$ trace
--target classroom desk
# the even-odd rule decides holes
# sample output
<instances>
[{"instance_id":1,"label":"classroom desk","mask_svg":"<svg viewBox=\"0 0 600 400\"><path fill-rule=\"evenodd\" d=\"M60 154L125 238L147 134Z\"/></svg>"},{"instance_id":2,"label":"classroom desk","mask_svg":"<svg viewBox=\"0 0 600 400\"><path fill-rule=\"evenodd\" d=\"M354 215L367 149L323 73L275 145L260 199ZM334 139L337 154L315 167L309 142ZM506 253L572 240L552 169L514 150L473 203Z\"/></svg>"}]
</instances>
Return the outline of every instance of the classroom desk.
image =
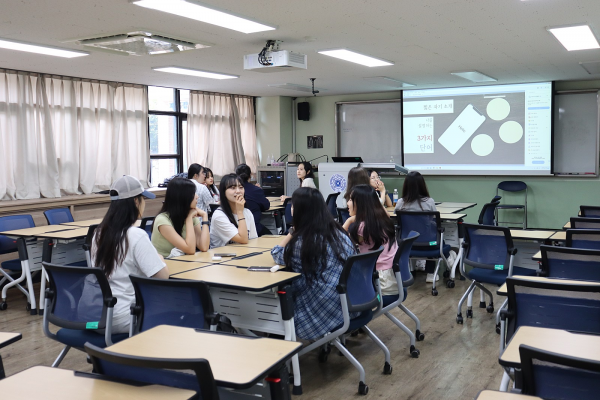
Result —
<instances>
[{"instance_id":1,"label":"classroom desk","mask_svg":"<svg viewBox=\"0 0 600 400\"><path fill-rule=\"evenodd\" d=\"M251 387L263 379L275 369L280 367L303 347L301 343L274 339L224 334L216 332L196 330L192 328L188 328L164 325L160 325L122 341L107 348L108 351L135 356L176 359L199 358L206 359L210 364L214 378L218 386L242 389Z\"/></svg>"},{"instance_id":2,"label":"classroom desk","mask_svg":"<svg viewBox=\"0 0 600 400\"><path fill-rule=\"evenodd\" d=\"M101 223L103 219L101 218L99 219L94 219L78 221L62 223L61 225L71 226L78 227L88 227L92 225L96 225ZM139 228L141 224L141 220L137 220L133 225Z\"/></svg>"},{"instance_id":3,"label":"classroom desk","mask_svg":"<svg viewBox=\"0 0 600 400\"><path fill-rule=\"evenodd\" d=\"M513 278L518 278L522 280L543 282L546 281L561 283L582 285L586 285L599 286L600 282L589 281L577 280L569 280L565 279L544 277L530 276L522 276L514 275ZM502 296L507 296L507 286L505 282L503 285L499 287L496 293Z\"/></svg>"},{"instance_id":4,"label":"classroom desk","mask_svg":"<svg viewBox=\"0 0 600 400\"><path fill-rule=\"evenodd\" d=\"M532 256L532 259L539 262L540 261L542 260L541 250L539 251Z\"/></svg>"},{"instance_id":5,"label":"classroom desk","mask_svg":"<svg viewBox=\"0 0 600 400\"><path fill-rule=\"evenodd\" d=\"M569 229L571 228L571 224L570 221L566 223L563 227L564 230Z\"/></svg>"},{"instance_id":6,"label":"classroom desk","mask_svg":"<svg viewBox=\"0 0 600 400\"><path fill-rule=\"evenodd\" d=\"M166 399L181 400L194 398L196 392L188 390L156 385L135 386L111 381L99 375L43 366L35 366L0 381L0 391L3 399L34 399L57 400L79 400L83 399L98 400L153 400Z\"/></svg>"},{"instance_id":7,"label":"classroom desk","mask_svg":"<svg viewBox=\"0 0 600 400\"><path fill-rule=\"evenodd\" d=\"M566 232L564 231L557 231L555 234L550 237L550 240L553 241L566 241Z\"/></svg>"},{"instance_id":8,"label":"classroom desk","mask_svg":"<svg viewBox=\"0 0 600 400\"><path fill-rule=\"evenodd\" d=\"M20 333L0 332L0 349L9 345L23 338L21 333ZM5 372L2 360L1 353L0 355L0 380L5 379Z\"/></svg>"},{"instance_id":9,"label":"classroom desk","mask_svg":"<svg viewBox=\"0 0 600 400\"><path fill-rule=\"evenodd\" d=\"M475 400L543 400L536 396L531 396L513 393L494 391L488 390L484 390L478 394Z\"/></svg>"},{"instance_id":10,"label":"classroom desk","mask_svg":"<svg viewBox=\"0 0 600 400\"><path fill-rule=\"evenodd\" d=\"M269 197L265 197L270 201L268 202L274 202L281 201L281 198L279 197L271 196L267 196Z\"/></svg>"},{"instance_id":11,"label":"classroom desk","mask_svg":"<svg viewBox=\"0 0 600 400\"><path fill-rule=\"evenodd\" d=\"M600 336L576 333L572 333L564 330L525 326L520 326L507 345L499 360L500 365L505 367L520 368L521 359L520 361L519 347L522 343L542 350L595 361L600 361Z\"/></svg>"},{"instance_id":12,"label":"classroom desk","mask_svg":"<svg viewBox=\"0 0 600 400\"><path fill-rule=\"evenodd\" d=\"M222 262L221 264L239 267L265 266L272 267L277 264L274 261L270 251L265 252L251 257L239 259L234 259L230 258Z\"/></svg>"},{"instance_id":13,"label":"classroom desk","mask_svg":"<svg viewBox=\"0 0 600 400\"><path fill-rule=\"evenodd\" d=\"M178 274L184 272L208 266L213 264L201 262L188 262L180 261L172 259L165 259L164 261L169 271L170 276Z\"/></svg>"},{"instance_id":14,"label":"classroom desk","mask_svg":"<svg viewBox=\"0 0 600 400\"><path fill-rule=\"evenodd\" d=\"M477 203L454 202L453 202L439 202L441 203L436 203L436 208L458 208L462 209L458 211L462 211L473 207L477 205Z\"/></svg>"},{"instance_id":15,"label":"classroom desk","mask_svg":"<svg viewBox=\"0 0 600 400\"><path fill-rule=\"evenodd\" d=\"M243 244L235 243L227 245L228 248L236 247L234 248L243 247L261 249L270 250L277 245L281 243L285 236L283 235L264 235L264 236L254 239L249 240L248 244ZM228 251L238 251L232 249Z\"/></svg>"},{"instance_id":16,"label":"classroom desk","mask_svg":"<svg viewBox=\"0 0 600 400\"><path fill-rule=\"evenodd\" d=\"M249 246L247 245L243 245L234 247L230 245L226 246L210 249L205 252L197 252L193 255L188 255L176 257L172 258L172 260L181 261L196 262L217 263L221 263L231 259L231 257L224 257L219 261L212 261L214 254L221 253L234 253L238 256L242 256L254 253L261 253L268 250L262 248L244 247L241 246Z\"/></svg>"},{"instance_id":17,"label":"classroom desk","mask_svg":"<svg viewBox=\"0 0 600 400\"><path fill-rule=\"evenodd\" d=\"M511 229L510 232L514 245L518 250L514 258L514 265L525 268L539 270L539 263L532 258L540 249L540 245L543 244L550 239L550 237L556 233L556 231L534 230Z\"/></svg>"}]
</instances>

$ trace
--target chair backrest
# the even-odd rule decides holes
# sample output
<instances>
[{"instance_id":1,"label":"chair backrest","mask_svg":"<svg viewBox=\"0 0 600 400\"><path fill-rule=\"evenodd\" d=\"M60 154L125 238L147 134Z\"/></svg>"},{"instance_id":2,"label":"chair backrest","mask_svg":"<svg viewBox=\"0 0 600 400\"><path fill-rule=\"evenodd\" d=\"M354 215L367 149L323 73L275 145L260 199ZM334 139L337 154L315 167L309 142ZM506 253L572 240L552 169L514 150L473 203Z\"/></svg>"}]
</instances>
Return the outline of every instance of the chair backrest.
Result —
<instances>
[{"instance_id":1,"label":"chair backrest","mask_svg":"<svg viewBox=\"0 0 600 400\"><path fill-rule=\"evenodd\" d=\"M506 341L510 340L520 326L532 326L546 328L569 330L595 334L600 334L600 285L580 285L555 279L541 281L527 280L510 277L506 280L508 299L507 313L509 317L507 327Z\"/></svg>"},{"instance_id":2,"label":"chair backrest","mask_svg":"<svg viewBox=\"0 0 600 400\"><path fill-rule=\"evenodd\" d=\"M208 286L203 281L157 279L131 275L130 278L134 287L136 298L136 302L134 307L137 318L136 330L142 332L159 325L170 325L182 327L205 329L210 328L206 318L214 312Z\"/></svg>"},{"instance_id":3,"label":"chair backrest","mask_svg":"<svg viewBox=\"0 0 600 400\"><path fill-rule=\"evenodd\" d=\"M481 225L489 225L496 226L495 215L495 210L499 203L497 200L496 202L486 203L483 207L481 211L477 222Z\"/></svg>"},{"instance_id":4,"label":"chair backrest","mask_svg":"<svg viewBox=\"0 0 600 400\"><path fill-rule=\"evenodd\" d=\"M499 202L502 197L502 196L497 195L493 197L490 201L490 203Z\"/></svg>"},{"instance_id":5,"label":"chair backrest","mask_svg":"<svg viewBox=\"0 0 600 400\"><path fill-rule=\"evenodd\" d=\"M346 261L342 272L340 276L338 287L338 292L345 293L349 312L361 312L371 310L380 304L381 300L375 288L374 281L375 277L379 278L376 271L376 263L379 256L382 252L383 248L377 250L350 256Z\"/></svg>"},{"instance_id":6,"label":"chair backrest","mask_svg":"<svg viewBox=\"0 0 600 400\"><path fill-rule=\"evenodd\" d=\"M498 270L502 270L509 269L510 263L510 257L514 252L514 247L509 227L505 227L470 224L463 224L465 234L463 246L466 248L463 257L464 263L479 268Z\"/></svg>"},{"instance_id":7,"label":"chair backrest","mask_svg":"<svg viewBox=\"0 0 600 400\"><path fill-rule=\"evenodd\" d=\"M43 262L49 281L49 287L46 291L46 298L50 302L44 313L49 322L60 327L79 330L94 329L102 329L106 327L108 307L114 305L117 299L113 297L109 283L103 271L97 268L66 266Z\"/></svg>"},{"instance_id":8,"label":"chair backrest","mask_svg":"<svg viewBox=\"0 0 600 400\"><path fill-rule=\"evenodd\" d=\"M69 208L61 208L57 209L54 209L43 211L49 225L56 225L69 222L73 222L74 220Z\"/></svg>"},{"instance_id":9,"label":"chair backrest","mask_svg":"<svg viewBox=\"0 0 600 400\"><path fill-rule=\"evenodd\" d=\"M413 249L426 250L430 250L438 248L442 245L441 240L441 224L440 213L436 211L404 211L398 210L396 212L398 224L399 236L403 239L408 238L411 232L416 232L420 234L417 241L413 241Z\"/></svg>"},{"instance_id":10,"label":"chair backrest","mask_svg":"<svg viewBox=\"0 0 600 400\"><path fill-rule=\"evenodd\" d=\"M566 232L566 246L575 248L590 249L600 250L600 230L588 229L568 229Z\"/></svg>"},{"instance_id":11,"label":"chair backrest","mask_svg":"<svg viewBox=\"0 0 600 400\"><path fill-rule=\"evenodd\" d=\"M343 225L350 216L349 213L348 208L338 208L335 210L337 210L338 222Z\"/></svg>"},{"instance_id":12,"label":"chair backrest","mask_svg":"<svg viewBox=\"0 0 600 400\"><path fill-rule=\"evenodd\" d=\"M540 247L542 258L540 275L546 277L568 279L578 280L597 281L600 283L600 250L592 250L576 248L550 246L542 245Z\"/></svg>"},{"instance_id":13,"label":"chair backrest","mask_svg":"<svg viewBox=\"0 0 600 400\"><path fill-rule=\"evenodd\" d=\"M338 197L340 193L336 192L337 193L333 193L329 194L326 200L326 204L329 211L334 218L338 218L337 211L337 207L336 202Z\"/></svg>"},{"instance_id":14,"label":"chair backrest","mask_svg":"<svg viewBox=\"0 0 600 400\"><path fill-rule=\"evenodd\" d=\"M0 217L0 231L16 230L21 229L30 228L35 226L33 219L31 215L13 215L7 216ZM4 254L13 252L17 251L16 239L10 238L4 235L0 235L0 254Z\"/></svg>"},{"instance_id":15,"label":"chair backrest","mask_svg":"<svg viewBox=\"0 0 600 400\"><path fill-rule=\"evenodd\" d=\"M401 273L403 287L410 287L414 282L414 278L410 270L410 262L409 258L413 243L419 236L419 233L412 231L407 238L403 239L398 238L398 248L395 254L392 266L394 273L399 272Z\"/></svg>"},{"instance_id":16,"label":"chair backrest","mask_svg":"<svg viewBox=\"0 0 600 400\"><path fill-rule=\"evenodd\" d=\"M156 217L146 217L141 220L140 227L141 229L145 230L151 240L153 225L155 218Z\"/></svg>"},{"instance_id":17,"label":"chair backrest","mask_svg":"<svg viewBox=\"0 0 600 400\"><path fill-rule=\"evenodd\" d=\"M580 208L580 215L581 217L592 218L600 218L600 206L587 206L581 205Z\"/></svg>"},{"instance_id":18,"label":"chair backrest","mask_svg":"<svg viewBox=\"0 0 600 400\"><path fill-rule=\"evenodd\" d=\"M134 356L111 352L86 342L85 350L90 356L95 372L116 379L181 388L195 391L200 394L202 400L218 400L219 396L210 365L206 359L166 359ZM180 372L175 370L194 370L195 376L188 373Z\"/></svg>"},{"instance_id":19,"label":"chair backrest","mask_svg":"<svg viewBox=\"0 0 600 400\"><path fill-rule=\"evenodd\" d=\"M519 349L523 379L522 386L522 393L536 396L550 400L590 400L597 399L600 392L600 362L592 360L577 358L546 351L525 345L520 345Z\"/></svg>"},{"instance_id":20,"label":"chair backrest","mask_svg":"<svg viewBox=\"0 0 600 400\"><path fill-rule=\"evenodd\" d=\"M571 229L600 229L600 218L591 218L575 217L571 217L570 220Z\"/></svg>"},{"instance_id":21,"label":"chair backrest","mask_svg":"<svg viewBox=\"0 0 600 400\"><path fill-rule=\"evenodd\" d=\"M209 204L210 214L212 215L220 206L220 204L215 203L211 203Z\"/></svg>"},{"instance_id":22,"label":"chair backrest","mask_svg":"<svg viewBox=\"0 0 600 400\"><path fill-rule=\"evenodd\" d=\"M497 189L504 191L511 192L519 192L525 190L527 190L527 185L525 182L519 181L504 181L502 182L501 182L497 185Z\"/></svg>"},{"instance_id":23,"label":"chair backrest","mask_svg":"<svg viewBox=\"0 0 600 400\"><path fill-rule=\"evenodd\" d=\"M292 226L293 222L293 219L291 211L291 206L292 206L291 202L291 198L286 198L283 204L285 221L287 226Z\"/></svg>"}]
</instances>

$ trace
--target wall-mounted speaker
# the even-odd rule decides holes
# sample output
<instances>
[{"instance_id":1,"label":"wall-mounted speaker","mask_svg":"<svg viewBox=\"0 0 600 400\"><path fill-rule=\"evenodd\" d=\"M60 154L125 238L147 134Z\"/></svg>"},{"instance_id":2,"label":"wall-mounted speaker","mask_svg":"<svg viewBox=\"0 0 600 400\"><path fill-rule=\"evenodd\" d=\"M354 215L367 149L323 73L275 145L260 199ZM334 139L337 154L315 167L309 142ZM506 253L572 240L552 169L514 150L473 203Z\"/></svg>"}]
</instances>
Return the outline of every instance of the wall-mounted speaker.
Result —
<instances>
[{"instance_id":1,"label":"wall-mounted speaker","mask_svg":"<svg viewBox=\"0 0 600 400\"><path fill-rule=\"evenodd\" d=\"M307 102L301 102L297 104L297 112L298 120L307 121L309 121L310 115L310 109L309 105L311 105Z\"/></svg>"}]
</instances>

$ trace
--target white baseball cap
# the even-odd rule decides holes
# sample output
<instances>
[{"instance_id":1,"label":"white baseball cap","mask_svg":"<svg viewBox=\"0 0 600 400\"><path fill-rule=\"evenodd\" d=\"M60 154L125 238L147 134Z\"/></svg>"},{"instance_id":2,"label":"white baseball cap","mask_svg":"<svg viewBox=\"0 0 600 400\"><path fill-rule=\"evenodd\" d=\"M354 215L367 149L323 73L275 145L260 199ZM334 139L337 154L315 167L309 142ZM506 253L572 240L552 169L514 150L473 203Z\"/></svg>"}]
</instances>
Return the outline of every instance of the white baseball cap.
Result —
<instances>
[{"instance_id":1,"label":"white baseball cap","mask_svg":"<svg viewBox=\"0 0 600 400\"><path fill-rule=\"evenodd\" d=\"M140 194L149 199L154 199L156 196L152 193L145 190L142 185L138 179L132 176L124 175L115 181L111 187L110 192L111 200L118 200L136 197Z\"/></svg>"}]
</instances>

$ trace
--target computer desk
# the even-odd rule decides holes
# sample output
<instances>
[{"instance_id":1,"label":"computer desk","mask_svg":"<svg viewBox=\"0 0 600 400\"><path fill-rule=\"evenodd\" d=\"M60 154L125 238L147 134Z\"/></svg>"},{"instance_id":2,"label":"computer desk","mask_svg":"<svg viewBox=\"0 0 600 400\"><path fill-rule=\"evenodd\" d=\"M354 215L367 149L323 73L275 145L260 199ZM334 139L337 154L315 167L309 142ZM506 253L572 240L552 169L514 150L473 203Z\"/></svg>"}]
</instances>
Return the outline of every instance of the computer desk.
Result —
<instances>
[{"instance_id":1,"label":"computer desk","mask_svg":"<svg viewBox=\"0 0 600 400\"><path fill-rule=\"evenodd\" d=\"M478 394L475 400L543 400L536 396L531 396L513 393L494 391L488 390L484 390Z\"/></svg>"},{"instance_id":2,"label":"computer desk","mask_svg":"<svg viewBox=\"0 0 600 400\"><path fill-rule=\"evenodd\" d=\"M160 325L124 340L107 348L108 351L133 356L175 359L206 359L210 364L217 386L235 389L244 389L251 388L268 376L278 378L278 373L288 359L295 355L303 347L300 342L227 334L166 325ZM289 390L289 385L285 381L284 387ZM263 390L269 390L265 384Z\"/></svg>"},{"instance_id":3,"label":"computer desk","mask_svg":"<svg viewBox=\"0 0 600 400\"><path fill-rule=\"evenodd\" d=\"M195 398L197 392L189 390L157 385L147 385L139 386L115 382L104 376L91 373L83 373L65 369L42 366L34 366L0 381L0 391L2 398L11 399L21 398L26 399L67 400L114 400L118 399L137 400L182 400Z\"/></svg>"},{"instance_id":4,"label":"computer desk","mask_svg":"<svg viewBox=\"0 0 600 400\"><path fill-rule=\"evenodd\" d=\"M23 338L21 333L20 333L0 332L0 349L9 345ZM5 372L2 360L1 353L0 355L0 380L5 379Z\"/></svg>"}]
</instances>

